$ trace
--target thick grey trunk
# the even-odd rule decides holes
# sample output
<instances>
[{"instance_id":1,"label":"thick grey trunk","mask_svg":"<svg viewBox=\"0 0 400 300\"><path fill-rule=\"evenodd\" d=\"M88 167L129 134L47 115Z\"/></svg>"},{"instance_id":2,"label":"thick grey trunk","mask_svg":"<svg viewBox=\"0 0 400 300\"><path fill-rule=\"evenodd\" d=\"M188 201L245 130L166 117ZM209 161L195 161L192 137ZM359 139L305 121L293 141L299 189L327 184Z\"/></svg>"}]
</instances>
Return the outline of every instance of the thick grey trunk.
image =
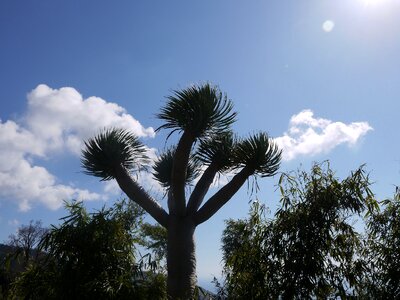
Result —
<instances>
[{"instance_id":1,"label":"thick grey trunk","mask_svg":"<svg viewBox=\"0 0 400 300\"><path fill-rule=\"evenodd\" d=\"M167 267L168 271L168 280L167 282L168 294L171 299L180 299L182 300L191 299L194 293L197 280L196 275L196 261L195 248L194 233L196 227L191 217L179 217L174 215L170 215L168 227Z\"/></svg>"}]
</instances>

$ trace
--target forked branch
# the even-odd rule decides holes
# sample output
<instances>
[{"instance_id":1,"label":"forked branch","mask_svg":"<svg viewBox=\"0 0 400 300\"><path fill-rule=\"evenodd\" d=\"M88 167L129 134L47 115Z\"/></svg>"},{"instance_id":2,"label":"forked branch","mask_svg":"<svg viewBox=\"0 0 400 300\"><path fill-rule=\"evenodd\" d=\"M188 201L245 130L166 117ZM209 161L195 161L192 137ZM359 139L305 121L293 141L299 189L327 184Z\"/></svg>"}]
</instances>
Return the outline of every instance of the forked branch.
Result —
<instances>
[{"instance_id":1,"label":"forked branch","mask_svg":"<svg viewBox=\"0 0 400 300\"><path fill-rule=\"evenodd\" d=\"M240 172L233 177L231 181L224 186L205 203L194 216L194 220L196 225L198 225L206 221L214 215L224 204L228 202L231 198L240 188L245 182L254 172L248 167L244 167Z\"/></svg>"},{"instance_id":2,"label":"forked branch","mask_svg":"<svg viewBox=\"0 0 400 300\"><path fill-rule=\"evenodd\" d=\"M201 177L197 183L189 199L187 209L187 213L190 214L194 214L198 209L201 205L207 192L213 181L218 170L216 164L210 164L206 169Z\"/></svg>"},{"instance_id":3,"label":"forked branch","mask_svg":"<svg viewBox=\"0 0 400 300\"><path fill-rule=\"evenodd\" d=\"M168 220L169 216L167 212L144 190L136 181L134 181L126 169L122 166L118 166L115 170L115 178L117 182L120 187L131 200L136 202L139 205L147 212L161 225L166 228L168 227Z\"/></svg>"}]
</instances>

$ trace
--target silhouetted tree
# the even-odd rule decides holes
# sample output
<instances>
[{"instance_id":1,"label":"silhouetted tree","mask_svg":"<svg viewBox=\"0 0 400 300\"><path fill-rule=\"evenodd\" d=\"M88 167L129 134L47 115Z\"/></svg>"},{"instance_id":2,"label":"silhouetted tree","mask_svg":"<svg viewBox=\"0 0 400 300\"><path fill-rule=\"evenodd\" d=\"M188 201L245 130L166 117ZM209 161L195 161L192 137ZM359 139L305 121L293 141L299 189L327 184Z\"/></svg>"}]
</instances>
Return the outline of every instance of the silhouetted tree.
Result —
<instances>
[{"instance_id":1,"label":"silhouetted tree","mask_svg":"<svg viewBox=\"0 0 400 300\"><path fill-rule=\"evenodd\" d=\"M9 235L8 241L7 245L14 247L18 255L21 254L23 258L23 263L26 267L31 258L35 258L33 256L37 254L37 251L33 251L38 245L38 244L47 231L47 229L42 226L42 222L38 220L36 221L31 220L28 225L22 225L17 229L17 233Z\"/></svg>"},{"instance_id":2,"label":"silhouetted tree","mask_svg":"<svg viewBox=\"0 0 400 300\"><path fill-rule=\"evenodd\" d=\"M225 289L229 297L233 299L305 299L339 297L346 298L354 294L355 288L359 283L356 278L363 272L363 265L356 253L361 241L351 224L352 216L361 214L366 207L373 212L377 204L369 187L370 182L362 167L358 169L345 179L341 181L335 177L327 162L313 165L310 173L302 171L293 174L282 174L279 183L282 207L277 211L273 220L266 219L263 207L256 203L253 207L248 219L235 221L229 220L223 235L223 244L224 270L226 278Z\"/></svg>"},{"instance_id":3,"label":"silhouetted tree","mask_svg":"<svg viewBox=\"0 0 400 300\"><path fill-rule=\"evenodd\" d=\"M375 211L367 215L366 222L367 226L366 237L362 248L359 256L363 258L364 266L364 271L358 275L361 277L360 283L357 288L360 298L367 299L400 299L400 190L397 186L394 197L381 202L381 211Z\"/></svg>"},{"instance_id":4,"label":"silhouetted tree","mask_svg":"<svg viewBox=\"0 0 400 300\"><path fill-rule=\"evenodd\" d=\"M58 226L53 226L40 242L39 249L47 254L38 263L30 265L27 270L19 276L14 284L13 295L18 299L152 299L166 299L166 289L164 275L151 272L145 272L146 268L151 271L152 263L148 256L143 259L138 258L135 246L141 242L140 229L143 212L137 205L120 202L110 209L103 209L90 215L79 202L73 202L67 205L70 214L62 219L62 224ZM142 264L151 264L146 266Z\"/></svg>"},{"instance_id":5,"label":"silhouetted tree","mask_svg":"<svg viewBox=\"0 0 400 300\"><path fill-rule=\"evenodd\" d=\"M0 244L0 299L8 299L8 296L11 284L19 274L27 269L29 265L35 262L41 254L36 249L40 240L46 234L46 229L42 227L41 221L35 221L31 220L29 224L19 226L16 233L9 235L7 245Z\"/></svg>"},{"instance_id":6,"label":"silhouetted tree","mask_svg":"<svg viewBox=\"0 0 400 300\"><path fill-rule=\"evenodd\" d=\"M147 165L146 149L134 134L120 129L108 129L86 142L86 147L83 153L82 163L87 173L99 177L103 180L115 179L127 196L138 204L145 210L161 225L167 230L167 246L168 294L173 299L187 299L192 297L196 286L196 263L194 233L197 226L211 218L240 188L251 175L267 177L275 174L280 164L281 152L266 133L261 132L244 139L236 139L230 129L236 118L232 102L215 87L208 84L193 86L180 91L175 91L157 116L165 123L157 130L166 129L181 133L178 144L161 155L154 165L153 172L154 176L166 190L168 205L168 212L161 207L130 174L139 170ZM229 171L237 171L232 179L202 205L204 199L216 175ZM186 187L197 175L201 175L191 194L186 194Z\"/></svg>"}]
</instances>

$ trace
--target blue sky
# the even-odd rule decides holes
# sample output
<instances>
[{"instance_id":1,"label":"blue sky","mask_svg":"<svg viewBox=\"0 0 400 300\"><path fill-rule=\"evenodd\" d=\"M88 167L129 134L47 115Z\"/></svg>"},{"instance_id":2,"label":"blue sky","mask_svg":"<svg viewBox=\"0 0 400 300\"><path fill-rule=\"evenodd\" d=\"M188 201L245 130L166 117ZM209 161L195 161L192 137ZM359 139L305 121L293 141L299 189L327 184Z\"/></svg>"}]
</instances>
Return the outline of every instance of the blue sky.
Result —
<instances>
[{"instance_id":1,"label":"blue sky","mask_svg":"<svg viewBox=\"0 0 400 300\"><path fill-rule=\"evenodd\" d=\"M295 170L301 163L307 169L313 161L330 160L339 177L344 175L365 162L375 183L373 189L381 199L390 196L399 182L400 168L398 115L400 110L400 36L400 0L230 1L141 1L78 1L42 0L36 1L2 0L0 6L0 240L4 241L18 226L32 219L42 219L45 225L56 224L65 213L62 207L62 199L85 198L88 208L98 208L109 204L120 195L113 184L101 184L97 179L82 174L79 159L80 142L105 126L116 125L132 129L153 151L164 148L165 133L155 135L153 129L162 124L154 117L172 90L207 81L217 84L234 102L239 116L234 128L241 136L261 129L275 137L286 152L281 171ZM224 219L244 217L248 210L249 195L244 188L209 222L200 226L197 231L198 275L202 281L210 281L213 275L219 275L221 255L219 251ZM257 196L273 210L278 204L278 197L274 191L277 177L259 180L261 189ZM150 176L142 175L140 181L160 195Z\"/></svg>"}]
</instances>

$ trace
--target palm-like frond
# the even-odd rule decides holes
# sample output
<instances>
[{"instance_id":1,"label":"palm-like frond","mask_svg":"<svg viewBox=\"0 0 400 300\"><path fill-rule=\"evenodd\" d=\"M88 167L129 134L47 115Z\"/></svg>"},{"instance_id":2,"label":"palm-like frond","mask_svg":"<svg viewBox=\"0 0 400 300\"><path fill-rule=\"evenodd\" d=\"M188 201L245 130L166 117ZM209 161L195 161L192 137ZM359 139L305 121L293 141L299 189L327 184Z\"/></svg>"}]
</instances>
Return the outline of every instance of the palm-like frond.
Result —
<instances>
[{"instance_id":1,"label":"palm-like frond","mask_svg":"<svg viewBox=\"0 0 400 300\"><path fill-rule=\"evenodd\" d=\"M172 171L173 163L175 152L175 148L171 148L166 151L160 155L160 156L155 162L153 168L153 176L163 187L168 189L171 185L172 181ZM190 184L199 174L199 167L196 161L191 157L188 164L186 174L186 179L185 183Z\"/></svg>"},{"instance_id":2,"label":"palm-like frond","mask_svg":"<svg viewBox=\"0 0 400 300\"><path fill-rule=\"evenodd\" d=\"M187 131L196 138L201 137L218 132L227 130L230 126L235 121L237 113L233 111L233 104L218 88L208 83L200 86L193 86L183 90L177 91L171 96L167 97L168 101L166 105L157 116L157 117L166 122L156 130L172 128L172 132L177 131Z\"/></svg>"},{"instance_id":3,"label":"palm-like frond","mask_svg":"<svg viewBox=\"0 0 400 300\"><path fill-rule=\"evenodd\" d=\"M93 138L90 139L85 142L85 148L82 152L82 157L81 162L86 174L102 178L102 180L109 180L115 178L115 168L121 165L127 169L134 169L147 162L146 149L144 146L134 134L122 129L113 128L105 130Z\"/></svg>"},{"instance_id":4,"label":"palm-like frond","mask_svg":"<svg viewBox=\"0 0 400 300\"><path fill-rule=\"evenodd\" d=\"M281 157L282 152L271 138L264 132L260 132L241 141L236 148L234 158L237 167L248 167L257 175L264 177L273 176L277 171L280 165Z\"/></svg>"},{"instance_id":5,"label":"palm-like frond","mask_svg":"<svg viewBox=\"0 0 400 300\"><path fill-rule=\"evenodd\" d=\"M218 170L222 172L227 170L232 167L234 163L233 158L233 154L237 143L236 139L231 131L227 131L203 140L199 144L196 155L196 159L202 163L209 165L213 163L217 166Z\"/></svg>"}]
</instances>

